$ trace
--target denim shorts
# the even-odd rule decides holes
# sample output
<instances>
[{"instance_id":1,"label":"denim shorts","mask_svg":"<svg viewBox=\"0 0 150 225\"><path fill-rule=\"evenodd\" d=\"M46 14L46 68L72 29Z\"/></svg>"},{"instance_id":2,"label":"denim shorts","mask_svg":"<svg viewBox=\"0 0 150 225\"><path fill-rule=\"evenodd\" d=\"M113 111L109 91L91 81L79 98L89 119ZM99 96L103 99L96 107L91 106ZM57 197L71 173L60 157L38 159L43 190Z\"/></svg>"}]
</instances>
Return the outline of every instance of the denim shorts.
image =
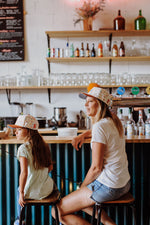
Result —
<instances>
[{"instance_id":1,"label":"denim shorts","mask_svg":"<svg viewBox=\"0 0 150 225\"><path fill-rule=\"evenodd\" d=\"M89 188L89 189L93 191L91 196L91 200L92 199L95 201L100 203L105 201L114 200L119 198L123 195L127 193L130 189L131 183L130 185L130 181L128 181L128 182L124 187L120 188L111 188L103 184L96 180L93 181L93 182L86 186Z\"/></svg>"}]
</instances>

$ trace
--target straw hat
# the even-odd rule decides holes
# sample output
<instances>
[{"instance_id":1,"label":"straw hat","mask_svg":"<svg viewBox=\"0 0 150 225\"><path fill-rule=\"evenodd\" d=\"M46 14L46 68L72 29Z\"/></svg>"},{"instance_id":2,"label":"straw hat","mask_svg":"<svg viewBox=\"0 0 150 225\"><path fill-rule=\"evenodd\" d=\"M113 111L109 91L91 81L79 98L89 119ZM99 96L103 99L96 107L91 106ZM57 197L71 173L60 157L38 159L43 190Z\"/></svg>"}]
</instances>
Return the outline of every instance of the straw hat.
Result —
<instances>
[{"instance_id":1,"label":"straw hat","mask_svg":"<svg viewBox=\"0 0 150 225\"><path fill-rule=\"evenodd\" d=\"M85 92L80 93L79 96L80 97L84 99L86 99L87 96L96 98L102 101L109 106L112 106L113 100L112 94L111 96L108 92L108 91L100 87L98 84L92 83L93 84L89 84L88 89L87 87L88 93L83 93Z\"/></svg>"}]
</instances>

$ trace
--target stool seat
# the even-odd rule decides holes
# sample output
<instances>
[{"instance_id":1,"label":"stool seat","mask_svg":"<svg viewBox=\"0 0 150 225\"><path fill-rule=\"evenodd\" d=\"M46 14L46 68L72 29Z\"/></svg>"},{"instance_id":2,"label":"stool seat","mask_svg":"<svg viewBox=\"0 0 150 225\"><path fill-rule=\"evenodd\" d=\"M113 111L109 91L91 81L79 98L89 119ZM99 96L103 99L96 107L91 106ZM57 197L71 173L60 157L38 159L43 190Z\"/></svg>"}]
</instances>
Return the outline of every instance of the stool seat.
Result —
<instances>
[{"instance_id":1,"label":"stool seat","mask_svg":"<svg viewBox=\"0 0 150 225\"><path fill-rule=\"evenodd\" d=\"M133 203L135 200L131 193L129 191L128 193L122 196L118 199L104 202L101 204L125 204L128 203L126 204Z\"/></svg>"},{"instance_id":2,"label":"stool seat","mask_svg":"<svg viewBox=\"0 0 150 225\"><path fill-rule=\"evenodd\" d=\"M28 225L30 224L29 219L28 211L30 206L54 206L55 213L56 225L59 225L59 221L58 210L56 204L59 202L60 198L60 192L58 190L54 190L49 196L43 199L38 200L32 199L25 199L25 204L21 211L20 215L19 224L20 225L22 225L23 217L24 211L25 213L25 208L27 208L25 218L25 224ZM49 224L47 220L46 224Z\"/></svg>"},{"instance_id":3,"label":"stool seat","mask_svg":"<svg viewBox=\"0 0 150 225\"><path fill-rule=\"evenodd\" d=\"M60 199L60 195L59 191L53 191L52 194L51 194L47 197L43 199L38 200L32 199L25 199L25 205L29 204L32 205L37 205L35 204L40 205L40 204L44 205L48 204L49 205L53 203L55 203Z\"/></svg>"},{"instance_id":4,"label":"stool seat","mask_svg":"<svg viewBox=\"0 0 150 225\"><path fill-rule=\"evenodd\" d=\"M101 213L103 208L110 206L120 206L131 207L133 213L134 219L134 224L136 225L136 221L135 208L135 200L131 193L129 192L119 198L115 200L106 201L101 203L96 202L93 208L92 223L92 225L94 225L95 212L97 209L97 225L100 225L101 217Z\"/></svg>"}]
</instances>

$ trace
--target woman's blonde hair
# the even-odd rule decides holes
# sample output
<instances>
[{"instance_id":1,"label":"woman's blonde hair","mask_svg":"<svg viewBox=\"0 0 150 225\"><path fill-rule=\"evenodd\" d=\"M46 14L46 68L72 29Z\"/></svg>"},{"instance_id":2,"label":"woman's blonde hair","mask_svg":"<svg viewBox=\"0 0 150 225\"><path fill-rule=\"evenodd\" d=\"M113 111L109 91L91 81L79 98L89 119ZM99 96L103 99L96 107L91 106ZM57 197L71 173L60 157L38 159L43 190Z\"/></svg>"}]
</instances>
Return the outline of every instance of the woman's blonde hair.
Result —
<instances>
[{"instance_id":1,"label":"woman's blonde hair","mask_svg":"<svg viewBox=\"0 0 150 225\"><path fill-rule=\"evenodd\" d=\"M31 145L32 149L33 160L33 164L35 169L41 169L45 167L49 167L52 162L51 158L51 154L49 146L43 139L42 137L37 130L28 129L27 127L28 131L27 140Z\"/></svg>"},{"instance_id":2,"label":"woman's blonde hair","mask_svg":"<svg viewBox=\"0 0 150 225\"><path fill-rule=\"evenodd\" d=\"M114 124L116 127L119 133L120 137L123 137L124 132L122 124L120 120L117 115L113 113L110 111L108 106L106 105L108 104L106 104L100 100L96 98L94 98L96 101L98 105L97 108L97 112L95 116L93 117L91 117L92 124L93 124L104 118L111 118L113 120Z\"/></svg>"}]
</instances>

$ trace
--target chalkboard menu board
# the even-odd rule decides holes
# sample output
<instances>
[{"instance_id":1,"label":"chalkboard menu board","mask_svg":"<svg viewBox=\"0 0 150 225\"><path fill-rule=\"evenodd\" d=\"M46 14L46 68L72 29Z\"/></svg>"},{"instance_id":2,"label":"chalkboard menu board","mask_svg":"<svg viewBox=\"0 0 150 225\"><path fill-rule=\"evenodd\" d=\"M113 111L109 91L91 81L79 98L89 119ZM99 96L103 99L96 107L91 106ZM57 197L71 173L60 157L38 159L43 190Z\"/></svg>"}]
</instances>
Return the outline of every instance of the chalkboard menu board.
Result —
<instances>
[{"instance_id":1,"label":"chalkboard menu board","mask_svg":"<svg viewBox=\"0 0 150 225\"><path fill-rule=\"evenodd\" d=\"M23 61L24 59L24 36L23 7L23 0L0 0L0 61Z\"/></svg>"}]
</instances>

